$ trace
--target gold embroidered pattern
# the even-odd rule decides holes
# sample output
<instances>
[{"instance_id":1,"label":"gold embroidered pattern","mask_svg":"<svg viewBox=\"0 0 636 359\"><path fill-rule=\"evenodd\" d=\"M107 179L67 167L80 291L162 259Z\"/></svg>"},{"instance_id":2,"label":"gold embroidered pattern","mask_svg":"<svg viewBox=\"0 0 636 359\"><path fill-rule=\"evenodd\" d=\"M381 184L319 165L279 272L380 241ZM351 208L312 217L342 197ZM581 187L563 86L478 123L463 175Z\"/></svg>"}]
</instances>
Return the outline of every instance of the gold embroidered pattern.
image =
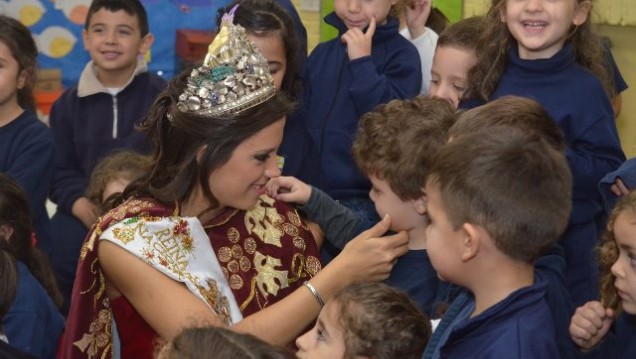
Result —
<instances>
[{"instance_id":1,"label":"gold embroidered pattern","mask_svg":"<svg viewBox=\"0 0 636 359\"><path fill-rule=\"evenodd\" d=\"M306 244L304 239L300 237L295 237L293 240L293 242L294 246L304 252L306 248Z\"/></svg>"},{"instance_id":2,"label":"gold embroidered pattern","mask_svg":"<svg viewBox=\"0 0 636 359\"><path fill-rule=\"evenodd\" d=\"M236 243L238 242L240 238L240 234L238 230L236 228L232 227L228 230L228 238L232 243Z\"/></svg>"},{"instance_id":3,"label":"gold embroidered pattern","mask_svg":"<svg viewBox=\"0 0 636 359\"><path fill-rule=\"evenodd\" d=\"M266 196L260 196L258 203L245 213L244 221L248 234L253 234L263 241L265 243L274 245L280 248L281 246L280 240L283 233L279 226L282 221L282 218L273 205L274 200Z\"/></svg>"},{"instance_id":4,"label":"gold embroidered pattern","mask_svg":"<svg viewBox=\"0 0 636 359\"><path fill-rule=\"evenodd\" d=\"M302 227L302 222L297 212L293 211L289 211L288 213L287 211L287 217L292 224L297 227Z\"/></svg>"},{"instance_id":5,"label":"gold embroidered pattern","mask_svg":"<svg viewBox=\"0 0 636 359\"><path fill-rule=\"evenodd\" d=\"M275 296L280 288L285 288L289 286L288 277L288 271L277 270L274 268L281 266L281 260L279 259L264 255L256 251L254 258L254 267L258 273L255 278L259 290L264 297L269 293Z\"/></svg>"},{"instance_id":6,"label":"gold embroidered pattern","mask_svg":"<svg viewBox=\"0 0 636 359\"><path fill-rule=\"evenodd\" d=\"M291 236L295 236L294 237L298 236L299 232L297 227L290 223L283 223L282 226L285 233Z\"/></svg>"},{"instance_id":7,"label":"gold embroidered pattern","mask_svg":"<svg viewBox=\"0 0 636 359\"><path fill-rule=\"evenodd\" d=\"M249 237L244 242L244 247L247 253L251 255L255 253L257 246L256 242L253 238Z\"/></svg>"},{"instance_id":8,"label":"gold embroidered pattern","mask_svg":"<svg viewBox=\"0 0 636 359\"><path fill-rule=\"evenodd\" d=\"M103 350L105 354L110 353L112 348L110 340L112 315L109 307L109 303L108 299L104 299L102 303L106 308L99 311L95 320L90 324L88 333L84 333L81 339L72 343L81 351L85 353L89 359L94 358L99 352Z\"/></svg>"},{"instance_id":9,"label":"gold embroidered pattern","mask_svg":"<svg viewBox=\"0 0 636 359\"><path fill-rule=\"evenodd\" d=\"M313 277L314 276L322 269L322 266L319 259L313 256L307 256L306 261L306 269L309 274Z\"/></svg>"}]
</instances>

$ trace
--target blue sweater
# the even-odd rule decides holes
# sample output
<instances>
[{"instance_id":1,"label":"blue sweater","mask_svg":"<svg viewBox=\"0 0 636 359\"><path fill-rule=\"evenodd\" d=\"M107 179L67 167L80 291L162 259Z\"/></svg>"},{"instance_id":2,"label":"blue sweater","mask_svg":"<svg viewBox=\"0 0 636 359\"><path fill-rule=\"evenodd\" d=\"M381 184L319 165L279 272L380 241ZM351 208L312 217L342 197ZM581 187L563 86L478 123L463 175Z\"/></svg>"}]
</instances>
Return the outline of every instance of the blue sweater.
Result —
<instances>
[{"instance_id":1,"label":"blue sweater","mask_svg":"<svg viewBox=\"0 0 636 359\"><path fill-rule=\"evenodd\" d=\"M302 117L310 135L320 151L321 158L307 158L306 161L321 161L326 174L326 192L335 199L358 197L368 198L369 180L359 172L351 154L351 149L360 116L374 109L378 105L394 99L402 99L417 96L421 85L421 68L419 56L416 48L398 32L398 20L390 17L386 24L377 26L372 45L372 54L352 61L348 58L346 44L342 43L340 36L332 40L319 44L309 56L307 68L306 101ZM347 30L346 25L332 12L325 17L325 22L337 28L342 36Z\"/></svg>"},{"instance_id":2,"label":"blue sweater","mask_svg":"<svg viewBox=\"0 0 636 359\"><path fill-rule=\"evenodd\" d=\"M506 358L560 358L557 348L555 333L549 308L544 298L547 282L539 280L532 286L519 289L500 302L475 317L469 318L475 306L474 297L467 291L462 292L451 305L428 343L422 358L491 358L495 359Z\"/></svg>"},{"instance_id":3,"label":"blue sweater","mask_svg":"<svg viewBox=\"0 0 636 359\"><path fill-rule=\"evenodd\" d=\"M54 145L52 134L48 127L43 123L31 112L25 111L9 124L0 128L0 171L8 175L17 181L27 193L38 239L47 244L51 235L48 215L45 206L47 195L51 186L53 171Z\"/></svg>"},{"instance_id":4,"label":"blue sweater","mask_svg":"<svg viewBox=\"0 0 636 359\"><path fill-rule=\"evenodd\" d=\"M442 359L453 353L452 357L507 358L555 358L568 359L577 357L577 350L570 338L568 328L574 308L564 284L563 273L565 265L562 248L555 244L548 252L538 259L535 265L535 284L512 293L509 297L472 319L462 318L461 315L474 310L474 299L468 290L462 288L451 304L428 343L422 358L439 358L439 350L442 349Z\"/></svg>"},{"instance_id":5,"label":"blue sweater","mask_svg":"<svg viewBox=\"0 0 636 359\"><path fill-rule=\"evenodd\" d=\"M12 346L39 358L56 358L56 350L64 328L64 319L44 289L23 263L18 261L17 265L19 279L16 297L7 314L2 321L3 330Z\"/></svg>"},{"instance_id":6,"label":"blue sweater","mask_svg":"<svg viewBox=\"0 0 636 359\"><path fill-rule=\"evenodd\" d=\"M144 72L135 76L130 83L115 96L101 90L83 97L78 96L78 87L70 88L53 104L50 115L50 122L56 146L55 169L51 198L58 206L58 210L71 214L71 206L79 197L83 196L93 169L100 160L116 149L127 149L147 153L149 146L143 135L135 130L135 125L139 124L159 93L165 88L166 81L153 74Z\"/></svg>"},{"instance_id":7,"label":"blue sweater","mask_svg":"<svg viewBox=\"0 0 636 359\"><path fill-rule=\"evenodd\" d=\"M520 59L516 47L510 52L509 63L491 99L495 99L507 95L515 95L533 98L544 106L563 131L568 146L566 154L573 177L573 206L570 221L571 225L592 222L602 209L601 197L597 189L598 184L605 174L616 170L625 159L620 143L611 104L599 80L575 61L572 45L567 45L551 59L529 60Z\"/></svg>"}]
</instances>

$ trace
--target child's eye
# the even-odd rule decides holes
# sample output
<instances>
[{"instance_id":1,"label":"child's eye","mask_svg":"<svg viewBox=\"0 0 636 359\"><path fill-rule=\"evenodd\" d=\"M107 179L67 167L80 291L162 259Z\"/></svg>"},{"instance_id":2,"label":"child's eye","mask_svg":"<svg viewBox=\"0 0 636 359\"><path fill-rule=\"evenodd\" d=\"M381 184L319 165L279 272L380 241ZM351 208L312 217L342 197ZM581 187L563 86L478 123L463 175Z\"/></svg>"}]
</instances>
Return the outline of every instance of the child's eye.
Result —
<instances>
[{"instance_id":1,"label":"child's eye","mask_svg":"<svg viewBox=\"0 0 636 359\"><path fill-rule=\"evenodd\" d=\"M127 30L121 30L119 31L120 35L124 35L127 36L131 34L131 32Z\"/></svg>"},{"instance_id":2,"label":"child's eye","mask_svg":"<svg viewBox=\"0 0 636 359\"><path fill-rule=\"evenodd\" d=\"M322 330L318 328L317 327L316 334L317 340L322 341L324 340L324 335Z\"/></svg>"},{"instance_id":3,"label":"child's eye","mask_svg":"<svg viewBox=\"0 0 636 359\"><path fill-rule=\"evenodd\" d=\"M632 254L629 254L628 257L630 261L630 265L635 268L636 268L636 255Z\"/></svg>"},{"instance_id":4,"label":"child's eye","mask_svg":"<svg viewBox=\"0 0 636 359\"><path fill-rule=\"evenodd\" d=\"M462 84L454 84L453 86L457 92L458 91L459 93L463 93L465 90L465 86Z\"/></svg>"}]
</instances>

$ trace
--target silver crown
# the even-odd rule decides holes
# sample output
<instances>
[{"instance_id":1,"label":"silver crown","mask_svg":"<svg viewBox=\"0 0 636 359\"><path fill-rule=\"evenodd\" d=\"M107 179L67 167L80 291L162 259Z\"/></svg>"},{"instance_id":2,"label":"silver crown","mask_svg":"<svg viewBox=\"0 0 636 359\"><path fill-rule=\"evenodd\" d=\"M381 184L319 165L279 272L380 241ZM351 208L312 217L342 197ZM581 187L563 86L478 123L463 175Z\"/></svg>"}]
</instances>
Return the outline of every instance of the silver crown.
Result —
<instances>
[{"instance_id":1,"label":"silver crown","mask_svg":"<svg viewBox=\"0 0 636 359\"><path fill-rule=\"evenodd\" d=\"M251 41L247 38L245 29L239 25L233 24L233 15L238 5L228 13L224 15L221 23L220 30L208 48L208 52L202 65L191 72L186 89L179 97L177 106L180 111L195 113L206 116L212 116L233 113L237 113L262 103L275 95L276 91L269 69L267 61Z\"/></svg>"}]
</instances>

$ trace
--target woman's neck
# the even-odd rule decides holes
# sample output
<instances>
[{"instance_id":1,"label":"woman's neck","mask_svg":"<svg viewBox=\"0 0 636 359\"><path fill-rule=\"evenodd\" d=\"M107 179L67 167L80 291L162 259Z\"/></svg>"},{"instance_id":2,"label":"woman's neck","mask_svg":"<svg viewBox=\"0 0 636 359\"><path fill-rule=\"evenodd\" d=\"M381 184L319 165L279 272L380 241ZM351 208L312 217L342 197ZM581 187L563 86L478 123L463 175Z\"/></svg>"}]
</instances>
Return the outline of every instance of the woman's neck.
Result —
<instances>
[{"instance_id":1,"label":"woman's neck","mask_svg":"<svg viewBox=\"0 0 636 359\"><path fill-rule=\"evenodd\" d=\"M220 212L222 208L218 208L210 209L210 204L200 189L197 186L194 191L180 204L180 215L186 217L198 217L201 223L205 223L215 217Z\"/></svg>"}]
</instances>

